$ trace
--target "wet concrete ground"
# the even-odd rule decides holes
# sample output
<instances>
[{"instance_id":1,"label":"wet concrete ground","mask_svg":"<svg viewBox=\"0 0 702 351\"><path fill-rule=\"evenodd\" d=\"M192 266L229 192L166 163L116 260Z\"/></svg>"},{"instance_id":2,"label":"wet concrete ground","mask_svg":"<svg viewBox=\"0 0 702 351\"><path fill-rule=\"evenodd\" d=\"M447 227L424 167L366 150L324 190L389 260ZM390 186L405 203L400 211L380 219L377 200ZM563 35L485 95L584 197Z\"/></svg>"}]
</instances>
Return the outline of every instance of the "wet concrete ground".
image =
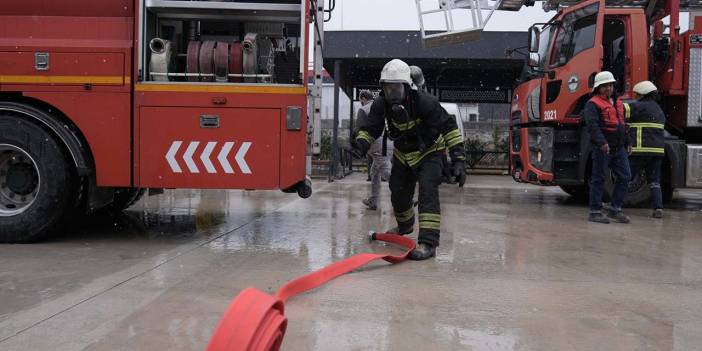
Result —
<instances>
[{"instance_id":1,"label":"wet concrete ground","mask_svg":"<svg viewBox=\"0 0 702 351\"><path fill-rule=\"evenodd\" d=\"M453 186L442 187L443 239L436 260L391 266L381 263L338 279L320 289L291 300L286 306L289 325L283 350L700 350L702 337L702 191L681 192L663 220L648 219L649 210L630 209L633 225L604 225L585 222L587 209L557 189L514 184L509 177L473 176L464 190ZM173 191L146 199L123 215L95 215L56 241L35 245L0 245L0 350L203 350L224 309L239 291L251 285L271 293L286 281L357 253L388 249L364 241L367 230L389 227L394 223L386 189L381 212L366 211L360 202L369 186L360 176L331 184L316 182L314 198L306 200L276 192L214 191Z\"/></svg>"}]
</instances>

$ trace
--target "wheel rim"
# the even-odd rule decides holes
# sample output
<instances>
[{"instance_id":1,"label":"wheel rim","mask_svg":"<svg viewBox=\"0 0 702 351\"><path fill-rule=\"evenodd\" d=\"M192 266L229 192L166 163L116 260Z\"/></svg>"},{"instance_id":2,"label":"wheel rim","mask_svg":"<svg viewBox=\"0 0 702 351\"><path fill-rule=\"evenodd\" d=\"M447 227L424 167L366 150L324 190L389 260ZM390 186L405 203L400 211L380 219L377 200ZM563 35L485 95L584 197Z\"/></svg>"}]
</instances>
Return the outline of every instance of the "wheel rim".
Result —
<instances>
[{"instance_id":1,"label":"wheel rim","mask_svg":"<svg viewBox=\"0 0 702 351\"><path fill-rule=\"evenodd\" d=\"M41 185L40 177L37 165L33 158L26 152L20 148L13 145L5 144L0 144L0 216L15 216L22 213L32 206L35 201Z\"/></svg>"}]
</instances>

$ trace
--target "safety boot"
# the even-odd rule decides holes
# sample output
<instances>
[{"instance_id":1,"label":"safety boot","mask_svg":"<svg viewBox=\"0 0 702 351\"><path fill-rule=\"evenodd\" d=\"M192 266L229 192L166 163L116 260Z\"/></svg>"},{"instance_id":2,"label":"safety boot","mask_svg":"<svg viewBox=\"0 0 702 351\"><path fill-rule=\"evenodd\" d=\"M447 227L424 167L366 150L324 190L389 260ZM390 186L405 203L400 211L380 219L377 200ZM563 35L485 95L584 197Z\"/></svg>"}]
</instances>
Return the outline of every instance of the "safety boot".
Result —
<instances>
[{"instance_id":1,"label":"safety boot","mask_svg":"<svg viewBox=\"0 0 702 351\"><path fill-rule=\"evenodd\" d=\"M430 258L435 257L436 251L436 247L432 245L425 243L419 243L415 249L409 254L408 259L417 261L421 260L425 260Z\"/></svg>"},{"instance_id":2,"label":"safety boot","mask_svg":"<svg viewBox=\"0 0 702 351\"><path fill-rule=\"evenodd\" d=\"M655 218L659 219L663 218L663 210L661 209L655 209L652 214L652 217Z\"/></svg>"},{"instance_id":3,"label":"safety boot","mask_svg":"<svg viewBox=\"0 0 702 351\"><path fill-rule=\"evenodd\" d=\"M415 229L411 227L409 228L401 228L398 226L387 230L387 233L392 233L402 235L409 235L413 233L413 229Z\"/></svg>"},{"instance_id":4,"label":"safety boot","mask_svg":"<svg viewBox=\"0 0 702 351\"><path fill-rule=\"evenodd\" d=\"M371 199L363 199L362 202L369 210L377 210L377 204L376 204L369 200Z\"/></svg>"},{"instance_id":5,"label":"safety boot","mask_svg":"<svg viewBox=\"0 0 702 351\"><path fill-rule=\"evenodd\" d=\"M610 220L604 216L601 212L593 212L589 214L588 220L591 222L601 223L605 224L609 224Z\"/></svg>"},{"instance_id":6,"label":"safety boot","mask_svg":"<svg viewBox=\"0 0 702 351\"><path fill-rule=\"evenodd\" d=\"M620 210L609 210L607 216L614 221L618 223L622 223L626 224L630 223L630 218L622 213L624 212Z\"/></svg>"}]
</instances>

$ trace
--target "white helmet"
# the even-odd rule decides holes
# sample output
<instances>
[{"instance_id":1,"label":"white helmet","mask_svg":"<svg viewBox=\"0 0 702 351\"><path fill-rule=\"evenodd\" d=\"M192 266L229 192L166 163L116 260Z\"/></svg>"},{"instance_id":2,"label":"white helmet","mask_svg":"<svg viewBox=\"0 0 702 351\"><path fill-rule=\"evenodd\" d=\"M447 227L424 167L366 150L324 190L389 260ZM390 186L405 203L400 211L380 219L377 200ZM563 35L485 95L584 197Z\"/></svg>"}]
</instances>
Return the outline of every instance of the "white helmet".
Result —
<instances>
[{"instance_id":1,"label":"white helmet","mask_svg":"<svg viewBox=\"0 0 702 351\"><path fill-rule=\"evenodd\" d=\"M616 80L611 72L607 71L605 71L598 73L595 77L593 91L594 91L601 85L610 83L614 83L617 81Z\"/></svg>"},{"instance_id":2,"label":"white helmet","mask_svg":"<svg viewBox=\"0 0 702 351\"><path fill-rule=\"evenodd\" d=\"M648 81L642 81L635 85L633 89L634 92L642 96L648 95L650 93L654 92L658 90L656 86L652 82Z\"/></svg>"},{"instance_id":3,"label":"white helmet","mask_svg":"<svg viewBox=\"0 0 702 351\"><path fill-rule=\"evenodd\" d=\"M381 74L380 83L401 83L406 84L412 86L411 72L410 68L406 63L401 60L397 59L393 59L386 64L382 70Z\"/></svg>"}]
</instances>

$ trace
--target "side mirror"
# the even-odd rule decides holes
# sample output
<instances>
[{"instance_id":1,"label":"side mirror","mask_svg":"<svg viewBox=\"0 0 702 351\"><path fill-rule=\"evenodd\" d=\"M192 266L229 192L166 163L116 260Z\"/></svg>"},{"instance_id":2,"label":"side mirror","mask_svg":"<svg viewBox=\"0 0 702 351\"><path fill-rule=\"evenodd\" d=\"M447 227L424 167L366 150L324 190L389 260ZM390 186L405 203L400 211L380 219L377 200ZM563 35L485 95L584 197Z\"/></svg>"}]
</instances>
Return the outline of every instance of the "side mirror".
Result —
<instances>
[{"instance_id":1,"label":"side mirror","mask_svg":"<svg viewBox=\"0 0 702 351\"><path fill-rule=\"evenodd\" d=\"M529 59L529 66L532 67L539 67L540 65L541 58L539 53L535 52L530 52Z\"/></svg>"},{"instance_id":2,"label":"side mirror","mask_svg":"<svg viewBox=\"0 0 702 351\"><path fill-rule=\"evenodd\" d=\"M529 41L528 43L529 51L533 53L538 52L539 47L539 43L541 31L539 27L535 25L530 27L529 32Z\"/></svg>"}]
</instances>

